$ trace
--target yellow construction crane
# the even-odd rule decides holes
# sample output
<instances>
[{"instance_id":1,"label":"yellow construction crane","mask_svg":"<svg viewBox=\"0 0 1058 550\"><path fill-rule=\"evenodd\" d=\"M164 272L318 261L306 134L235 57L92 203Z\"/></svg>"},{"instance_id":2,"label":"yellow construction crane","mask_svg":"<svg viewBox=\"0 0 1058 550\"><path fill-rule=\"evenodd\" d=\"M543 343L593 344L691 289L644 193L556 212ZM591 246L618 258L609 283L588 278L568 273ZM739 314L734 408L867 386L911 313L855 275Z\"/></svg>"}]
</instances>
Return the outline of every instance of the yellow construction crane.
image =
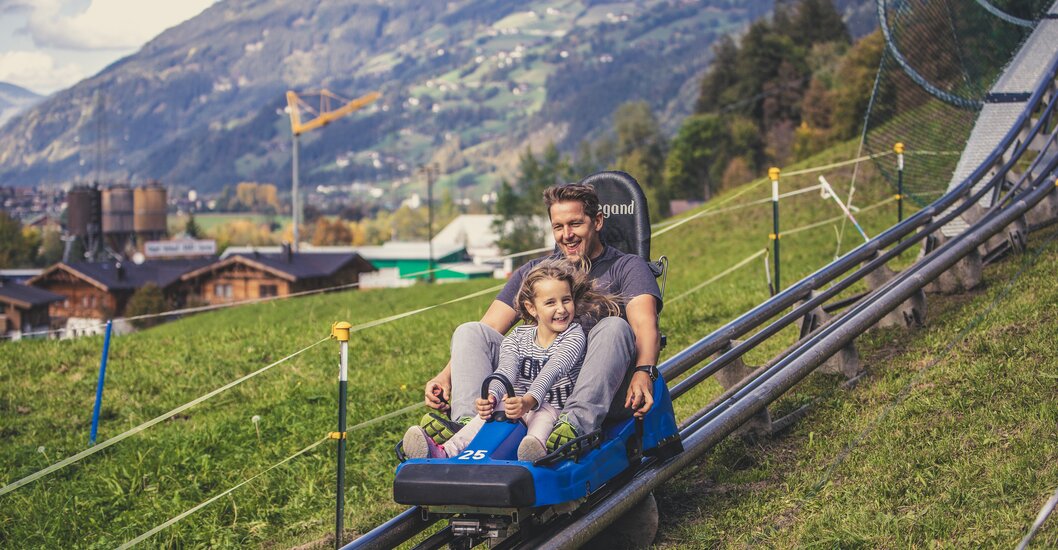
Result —
<instances>
[{"instance_id":1,"label":"yellow construction crane","mask_svg":"<svg viewBox=\"0 0 1058 550\"><path fill-rule=\"evenodd\" d=\"M315 108L305 101L295 91L288 91L286 95L291 123L292 132L295 136L324 126L340 118L358 110L381 98L380 92L372 92L353 100L347 100L326 89L317 92L306 94L318 96L319 100L318 107ZM302 123L300 113L303 109L316 115L312 119ZM334 109L333 105L341 105Z\"/></svg>"},{"instance_id":2,"label":"yellow construction crane","mask_svg":"<svg viewBox=\"0 0 1058 550\"><path fill-rule=\"evenodd\" d=\"M292 198L293 236L292 250L296 252L298 247L299 233L298 226L300 218L299 179L299 137L303 133L320 128L342 117L352 113L368 105L381 97L380 92L372 92L352 100L347 100L328 90L323 89L318 92L307 93L306 96L319 96L318 107L313 107L294 91L288 91L286 95L293 139L293 175ZM301 110L311 113L315 116L305 122L301 121Z\"/></svg>"}]
</instances>

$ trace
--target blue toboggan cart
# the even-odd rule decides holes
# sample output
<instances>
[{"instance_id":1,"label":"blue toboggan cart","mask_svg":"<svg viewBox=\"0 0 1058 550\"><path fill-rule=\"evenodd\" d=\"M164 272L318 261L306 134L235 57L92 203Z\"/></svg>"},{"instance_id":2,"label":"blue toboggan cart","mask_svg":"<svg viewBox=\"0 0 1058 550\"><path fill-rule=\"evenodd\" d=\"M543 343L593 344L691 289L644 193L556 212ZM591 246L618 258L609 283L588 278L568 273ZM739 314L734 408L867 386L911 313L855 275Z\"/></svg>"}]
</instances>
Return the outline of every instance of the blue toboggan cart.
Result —
<instances>
[{"instance_id":1,"label":"blue toboggan cart","mask_svg":"<svg viewBox=\"0 0 1058 550\"><path fill-rule=\"evenodd\" d=\"M520 441L527 434L524 421L507 419L501 411L495 413L461 454L445 459L407 459L398 444L397 455L401 462L397 467L393 490L396 503L421 506L424 514L447 519L454 535L475 538L504 539L515 531L531 531L534 525L560 514L573 512L594 495L621 483L635 472L644 457L667 458L683 451L666 382L659 376L653 387L654 406L641 420L632 417L607 419L599 431L579 437L536 462L518 461L516 454ZM636 180L624 172L602 172L581 180L596 187L605 218L602 236L604 242L625 252L639 255L649 262L656 276L663 276L667 261L651 262L649 255L650 229L646 200ZM494 373L482 383L482 396L486 397L490 381L496 379L504 383L509 394L514 394L510 381Z\"/></svg>"}]
</instances>

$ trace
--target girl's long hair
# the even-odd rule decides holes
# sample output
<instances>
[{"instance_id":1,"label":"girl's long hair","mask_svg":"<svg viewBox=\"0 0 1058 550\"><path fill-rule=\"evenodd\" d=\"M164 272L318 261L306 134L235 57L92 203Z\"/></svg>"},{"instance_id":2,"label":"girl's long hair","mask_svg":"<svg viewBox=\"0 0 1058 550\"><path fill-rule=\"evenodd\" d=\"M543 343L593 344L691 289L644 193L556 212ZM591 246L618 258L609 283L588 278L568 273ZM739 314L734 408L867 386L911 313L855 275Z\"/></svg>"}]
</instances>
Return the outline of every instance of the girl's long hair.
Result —
<instances>
[{"instance_id":1,"label":"girl's long hair","mask_svg":"<svg viewBox=\"0 0 1058 550\"><path fill-rule=\"evenodd\" d=\"M546 279L564 281L569 284L577 317L587 314L597 318L620 315L620 305L623 301L619 296L604 292L596 288L593 280L589 279L587 270L564 258L558 259L545 259L535 266L523 279L517 295L517 312L526 323L534 324L538 321L530 314L525 306L526 302L533 303L536 283Z\"/></svg>"}]
</instances>

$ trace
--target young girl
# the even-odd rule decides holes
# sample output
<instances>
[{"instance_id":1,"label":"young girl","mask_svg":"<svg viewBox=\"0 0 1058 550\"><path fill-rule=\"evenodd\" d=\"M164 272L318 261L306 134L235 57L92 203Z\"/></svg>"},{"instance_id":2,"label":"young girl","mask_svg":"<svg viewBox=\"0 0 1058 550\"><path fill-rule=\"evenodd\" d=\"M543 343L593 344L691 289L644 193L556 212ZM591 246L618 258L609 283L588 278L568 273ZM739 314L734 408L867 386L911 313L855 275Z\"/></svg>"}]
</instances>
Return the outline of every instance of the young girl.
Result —
<instances>
[{"instance_id":1,"label":"young girl","mask_svg":"<svg viewBox=\"0 0 1058 550\"><path fill-rule=\"evenodd\" d=\"M518 311L525 323L508 334L501 343L497 373L505 376L513 385L516 395L505 395L503 384L495 380L491 381L488 399L478 399L476 405L479 414L442 446L438 446L419 425L409 428L403 439L403 451L411 458L442 458L455 456L465 449L495 409L503 410L509 419L525 418L528 430L517 451L518 460L534 461L546 455L545 443L578 376L586 346L585 334L574 318L579 314L600 316L620 314L614 297L597 292L587 278L587 271L579 269L566 259L546 259L532 269L523 281L518 294Z\"/></svg>"}]
</instances>

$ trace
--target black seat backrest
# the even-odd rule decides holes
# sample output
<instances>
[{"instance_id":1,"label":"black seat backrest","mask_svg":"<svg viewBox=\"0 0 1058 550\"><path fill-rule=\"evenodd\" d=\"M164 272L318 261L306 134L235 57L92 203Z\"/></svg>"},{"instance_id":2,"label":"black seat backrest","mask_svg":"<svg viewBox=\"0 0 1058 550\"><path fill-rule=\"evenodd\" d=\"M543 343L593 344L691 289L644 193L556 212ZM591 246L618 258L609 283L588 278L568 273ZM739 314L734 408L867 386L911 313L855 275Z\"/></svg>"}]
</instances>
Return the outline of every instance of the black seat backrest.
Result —
<instances>
[{"instance_id":1,"label":"black seat backrest","mask_svg":"<svg viewBox=\"0 0 1058 550\"><path fill-rule=\"evenodd\" d=\"M586 177L578 183L592 185L596 190L604 217L604 222L601 234L603 241L627 254L635 254L650 262L650 237L651 233L647 200L638 182L629 174L619 171L603 171Z\"/></svg>"}]
</instances>

